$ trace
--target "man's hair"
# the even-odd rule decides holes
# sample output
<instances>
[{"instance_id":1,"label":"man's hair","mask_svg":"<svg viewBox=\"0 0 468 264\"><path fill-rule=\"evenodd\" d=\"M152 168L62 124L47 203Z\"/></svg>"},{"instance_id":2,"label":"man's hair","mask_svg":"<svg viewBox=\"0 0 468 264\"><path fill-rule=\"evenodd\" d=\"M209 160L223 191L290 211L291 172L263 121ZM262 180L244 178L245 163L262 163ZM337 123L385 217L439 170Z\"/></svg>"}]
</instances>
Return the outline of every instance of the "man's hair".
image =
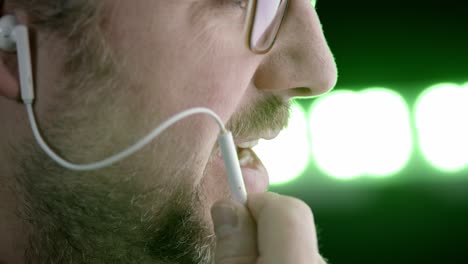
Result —
<instances>
[{"instance_id":1,"label":"man's hair","mask_svg":"<svg viewBox=\"0 0 468 264\"><path fill-rule=\"evenodd\" d=\"M99 76L102 80L110 78L111 69L111 51L108 47L101 30L105 23L105 19L102 15L103 6L102 1L90 0L11 0L10 7L24 10L28 16L28 25L36 31L40 31L44 33L52 35L64 41L69 52L63 67L64 74L73 74L76 76L78 72L85 72L94 76ZM99 65L92 64L95 58L101 58ZM69 85L78 87L80 85Z\"/></svg>"},{"instance_id":2,"label":"man's hair","mask_svg":"<svg viewBox=\"0 0 468 264\"><path fill-rule=\"evenodd\" d=\"M48 31L59 34L64 37L71 38L78 35L83 30L92 25L96 25L98 15L100 8L100 1L90 0L12 0L12 4L14 8L18 8L24 10L28 15L30 19L29 23L35 28Z\"/></svg>"}]
</instances>

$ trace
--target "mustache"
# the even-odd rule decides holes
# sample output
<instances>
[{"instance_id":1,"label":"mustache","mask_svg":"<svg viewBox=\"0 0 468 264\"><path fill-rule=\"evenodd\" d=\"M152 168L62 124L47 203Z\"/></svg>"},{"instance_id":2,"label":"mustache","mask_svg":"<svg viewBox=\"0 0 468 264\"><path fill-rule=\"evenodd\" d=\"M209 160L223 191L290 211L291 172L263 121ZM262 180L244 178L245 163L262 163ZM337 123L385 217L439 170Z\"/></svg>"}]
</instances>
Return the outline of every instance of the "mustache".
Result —
<instances>
[{"instance_id":1,"label":"mustache","mask_svg":"<svg viewBox=\"0 0 468 264\"><path fill-rule=\"evenodd\" d=\"M257 103L240 111L233 116L225 127L233 133L234 138L246 138L257 135L261 135L266 131L274 130L275 131L284 129L288 124L291 106L291 102L275 95L270 95Z\"/></svg>"}]
</instances>

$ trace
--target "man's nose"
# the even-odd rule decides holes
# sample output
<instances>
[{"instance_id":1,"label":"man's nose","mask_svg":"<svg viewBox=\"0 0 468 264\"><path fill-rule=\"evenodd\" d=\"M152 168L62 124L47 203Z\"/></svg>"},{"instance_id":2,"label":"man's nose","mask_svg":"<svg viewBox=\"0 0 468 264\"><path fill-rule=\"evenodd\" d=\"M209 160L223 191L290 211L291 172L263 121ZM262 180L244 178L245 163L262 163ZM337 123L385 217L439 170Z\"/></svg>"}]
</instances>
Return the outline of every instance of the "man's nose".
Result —
<instances>
[{"instance_id":1,"label":"man's nose","mask_svg":"<svg viewBox=\"0 0 468 264\"><path fill-rule=\"evenodd\" d=\"M288 98L293 97L305 97L316 96L326 92L333 88L337 80L337 69L334 59L323 34L321 25L316 12L310 3L310 0L290 0L288 10L283 22L275 44L271 50L264 58L256 72L254 78L254 83L258 89L265 91L269 91Z\"/></svg>"}]
</instances>

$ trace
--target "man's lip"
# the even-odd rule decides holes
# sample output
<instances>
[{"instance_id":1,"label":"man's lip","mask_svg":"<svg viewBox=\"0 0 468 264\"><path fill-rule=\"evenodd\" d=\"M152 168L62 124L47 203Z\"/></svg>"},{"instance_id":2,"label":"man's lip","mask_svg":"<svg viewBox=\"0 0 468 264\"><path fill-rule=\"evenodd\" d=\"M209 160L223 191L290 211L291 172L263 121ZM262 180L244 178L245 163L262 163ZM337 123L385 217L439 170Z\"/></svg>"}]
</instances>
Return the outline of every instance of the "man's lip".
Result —
<instances>
[{"instance_id":1,"label":"man's lip","mask_svg":"<svg viewBox=\"0 0 468 264\"><path fill-rule=\"evenodd\" d=\"M244 161L240 167L247 193L261 193L266 192L269 186L269 178L268 173L265 167L254 151L251 149L245 148L247 149L237 148L237 154L242 154L241 152L247 152L249 155L249 160L246 164ZM229 180L227 178L226 168L224 162L224 160L220 152L216 151L212 161L213 165L212 164L211 168L216 168L213 172L217 175L221 175L226 178L224 182L228 184ZM231 187L226 186L227 190ZM240 157L242 160L242 155Z\"/></svg>"},{"instance_id":2,"label":"man's lip","mask_svg":"<svg viewBox=\"0 0 468 264\"><path fill-rule=\"evenodd\" d=\"M235 140L234 139L236 145L240 145L241 144L258 140L263 139L267 140L271 140L277 137L281 131L279 130L269 130L263 132L258 135L254 136L246 136L236 137Z\"/></svg>"}]
</instances>

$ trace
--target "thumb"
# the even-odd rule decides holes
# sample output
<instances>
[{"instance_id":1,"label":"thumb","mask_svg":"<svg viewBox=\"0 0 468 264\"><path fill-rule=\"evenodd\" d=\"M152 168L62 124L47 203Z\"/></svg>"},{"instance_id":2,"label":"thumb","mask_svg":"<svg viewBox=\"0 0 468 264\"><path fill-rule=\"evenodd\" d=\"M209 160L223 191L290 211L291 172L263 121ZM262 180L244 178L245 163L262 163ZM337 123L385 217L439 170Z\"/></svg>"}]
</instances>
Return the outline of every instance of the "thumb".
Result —
<instances>
[{"instance_id":1,"label":"thumb","mask_svg":"<svg viewBox=\"0 0 468 264\"><path fill-rule=\"evenodd\" d=\"M246 207L233 201L226 200L215 203L211 209L211 213L214 225L216 239L215 264L252 264L256 263L258 255L256 237L256 229L254 221Z\"/></svg>"}]
</instances>

